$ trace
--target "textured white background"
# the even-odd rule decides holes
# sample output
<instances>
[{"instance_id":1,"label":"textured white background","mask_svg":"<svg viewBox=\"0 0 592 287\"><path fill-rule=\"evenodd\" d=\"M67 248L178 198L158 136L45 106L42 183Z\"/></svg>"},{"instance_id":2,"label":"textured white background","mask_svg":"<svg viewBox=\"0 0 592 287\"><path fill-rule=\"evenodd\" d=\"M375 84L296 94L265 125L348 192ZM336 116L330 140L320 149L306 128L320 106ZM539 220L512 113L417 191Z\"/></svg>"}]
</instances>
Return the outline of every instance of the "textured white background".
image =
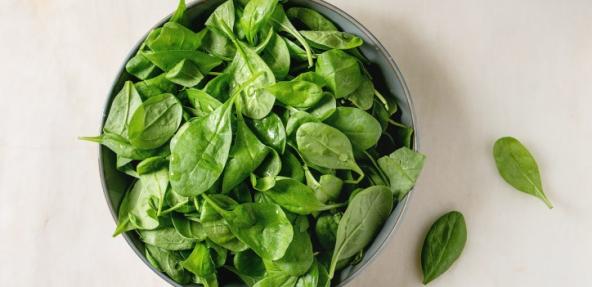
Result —
<instances>
[{"instance_id":1,"label":"textured white background","mask_svg":"<svg viewBox=\"0 0 592 287\"><path fill-rule=\"evenodd\" d=\"M454 267L430 286L537 286L592 286L590 263L592 256L592 4L589 0L552 1L548 0L449 1L433 0L332 0L335 4L354 16L377 36L396 59L409 85L418 115L422 150L429 159L403 222L382 254L351 286L420 286L418 255L423 237L430 224L441 214L452 209L462 210L467 219L469 238L464 254ZM96 145L76 141L77 135L92 135L97 132L106 96L114 76L132 45L157 21L176 6L175 0L0 0L0 256L0 286L164 286L163 282L137 259L123 239L110 237L115 225L105 203L99 182ZM549 211L542 202L513 190L498 177L492 160L491 148L495 138L513 134L528 146L539 161L547 194L557 207Z\"/></svg>"}]
</instances>

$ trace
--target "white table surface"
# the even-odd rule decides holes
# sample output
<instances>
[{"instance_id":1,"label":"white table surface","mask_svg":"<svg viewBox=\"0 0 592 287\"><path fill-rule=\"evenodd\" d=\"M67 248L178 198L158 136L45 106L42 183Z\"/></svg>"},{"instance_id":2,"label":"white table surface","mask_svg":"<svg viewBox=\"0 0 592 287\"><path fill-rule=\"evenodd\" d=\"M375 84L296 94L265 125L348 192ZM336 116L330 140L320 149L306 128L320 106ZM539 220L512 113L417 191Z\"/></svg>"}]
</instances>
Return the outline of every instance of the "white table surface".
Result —
<instances>
[{"instance_id":1,"label":"white table surface","mask_svg":"<svg viewBox=\"0 0 592 287\"><path fill-rule=\"evenodd\" d=\"M350 286L420 286L419 253L426 229L440 215L453 209L464 212L470 236L463 255L449 271L430 285L437 286L592 286L592 140L592 2L588 0L553 1L549 0L448 1L434 0L332 0L371 30L395 57L411 91L419 121L421 149L429 158L400 228L378 259ZM106 206L98 177L97 146L76 140L78 135L92 135L98 132L104 101L114 76L130 48L153 24L176 6L176 0L1 0L0 11L0 286L164 286L163 282L142 263L121 238L110 238L115 225ZM540 165L547 194L557 207L549 211L541 201L511 189L497 174L490 151L496 138L507 135L517 136L530 148Z\"/></svg>"}]
</instances>

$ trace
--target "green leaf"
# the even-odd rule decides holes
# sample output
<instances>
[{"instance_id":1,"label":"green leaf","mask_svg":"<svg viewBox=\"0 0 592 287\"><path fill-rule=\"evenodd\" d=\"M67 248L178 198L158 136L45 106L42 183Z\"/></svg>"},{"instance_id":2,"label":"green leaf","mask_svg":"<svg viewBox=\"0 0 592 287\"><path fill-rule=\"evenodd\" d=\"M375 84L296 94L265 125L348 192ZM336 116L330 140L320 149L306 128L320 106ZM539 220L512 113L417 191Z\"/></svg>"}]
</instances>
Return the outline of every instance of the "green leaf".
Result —
<instances>
[{"instance_id":1,"label":"green leaf","mask_svg":"<svg viewBox=\"0 0 592 287\"><path fill-rule=\"evenodd\" d=\"M190 274L186 272L180 264L181 258L177 253L162 249L154 246L146 245L146 256L153 266L159 270L165 273L169 276L175 281L181 284L189 283L190 279Z\"/></svg>"},{"instance_id":2,"label":"green leaf","mask_svg":"<svg viewBox=\"0 0 592 287\"><path fill-rule=\"evenodd\" d=\"M144 98L148 98L160 95L164 93L175 93L176 89L175 84L167 79L166 78L166 74L161 74L161 75L139 82L135 83L136 88L140 95Z\"/></svg>"},{"instance_id":3,"label":"green leaf","mask_svg":"<svg viewBox=\"0 0 592 287\"><path fill-rule=\"evenodd\" d=\"M341 204L326 205L318 200L314 192L311 188L296 180L289 178L279 178L275 180L275 185L264 193L273 201L289 211L298 214L305 215L321 211L333 209L342 206Z\"/></svg>"},{"instance_id":4,"label":"green leaf","mask_svg":"<svg viewBox=\"0 0 592 287\"><path fill-rule=\"evenodd\" d=\"M156 96L150 98L137 108L130 121L129 126L129 137L132 145L140 149L152 149L160 147L168 141L175 133L179 127L182 119L182 108L181 104L173 94L163 94Z\"/></svg>"},{"instance_id":5,"label":"green leaf","mask_svg":"<svg viewBox=\"0 0 592 287\"><path fill-rule=\"evenodd\" d=\"M171 216L173 225L176 231L183 237L187 239L195 240L199 241L203 241L208 237L201 223L195 221L189 220L183 216L179 214L174 214Z\"/></svg>"},{"instance_id":6,"label":"green leaf","mask_svg":"<svg viewBox=\"0 0 592 287\"><path fill-rule=\"evenodd\" d=\"M247 250L237 253L234 257L233 262L234 266L238 272L242 275L246 275L253 278L261 279L264 275L266 270L262 259L255 253L251 250Z\"/></svg>"},{"instance_id":7,"label":"green leaf","mask_svg":"<svg viewBox=\"0 0 592 287\"><path fill-rule=\"evenodd\" d=\"M353 103L357 107L363 110L368 110L372 108L374 101L375 90L372 81L367 77L363 77L360 86L346 98Z\"/></svg>"},{"instance_id":8,"label":"green leaf","mask_svg":"<svg viewBox=\"0 0 592 287\"><path fill-rule=\"evenodd\" d=\"M554 207L543 191L539 169L535 159L524 145L516 139L511 137L503 137L496 141L493 152L497 168L500 174L504 180L519 191L535 196L542 200L550 209Z\"/></svg>"},{"instance_id":9,"label":"green leaf","mask_svg":"<svg viewBox=\"0 0 592 287\"><path fill-rule=\"evenodd\" d=\"M250 121L250 126L256 135L264 144L273 148L280 153L284 153L286 142L286 135L285 128L283 123L278 115L272 112L269 115L262 119L254 120Z\"/></svg>"},{"instance_id":10,"label":"green leaf","mask_svg":"<svg viewBox=\"0 0 592 287\"><path fill-rule=\"evenodd\" d=\"M242 204L229 211L223 209L216 204L208 196L204 195L209 204L213 205L218 212L225 220L233 234L262 258L268 260L276 260L283 257L293 237L293 232L291 224L282 210L278 205L267 203L248 203Z\"/></svg>"},{"instance_id":11,"label":"green leaf","mask_svg":"<svg viewBox=\"0 0 592 287\"><path fill-rule=\"evenodd\" d=\"M397 150L388 156L378 159L378 164L383 172L385 173L388 178L390 183L389 186L396 199L401 200L413 187L422 170L426 156L416 152L408 148L404 147Z\"/></svg>"},{"instance_id":12,"label":"green leaf","mask_svg":"<svg viewBox=\"0 0 592 287\"><path fill-rule=\"evenodd\" d=\"M439 218L432 226L426 236L421 254L421 265L424 278L422 283L427 284L449 269L452 264L456 261L463 251L467 238L467 231L464 216L460 213L456 211L452 211Z\"/></svg>"},{"instance_id":13,"label":"green leaf","mask_svg":"<svg viewBox=\"0 0 592 287\"><path fill-rule=\"evenodd\" d=\"M134 85L131 81L127 81L121 91L116 95L111 104L110 110L107 119L103 128L104 131L122 136L124 138L128 138L128 125L134 113L142 103L142 101Z\"/></svg>"},{"instance_id":14,"label":"green leaf","mask_svg":"<svg viewBox=\"0 0 592 287\"><path fill-rule=\"evenodd\" d=\"M334 113L324 122L336 128L345 134L349 139L354 147L359 150L366 150L376 145L382 133L382 128L379 122L369 114L360 109L349 107L338 107Z\"/></svg>"},{"instance_id":15,"label":"green leaf","mask_svg":"<svg viewBox=\"0 0 592 287\"><path fill-rule=\"evenodd\" d=\"M156 51L179 50L197 50L201 45L205 33L195 33L191 30L177 23L169 22L164 25L158 32L155 37L147 39L147 45L151 50Z\"/></svg>"},{"instance_id":16,"label":"green leaf","mask_svg":"<svg viewBox=\"0 0 592 287\"><path fill-rule=\"evenodd\" d=\"M264 278L260 281L255 284L254 287L294 287L298 279L298 277L285 274L281 272L273 273L269 274Z\"/></svg>"},{"instance_id":17,"label":"green leaf","mask_svg":"<svg viewBox=\"0 0 592 287\"><path fill-rule=\"evenodd\" d=\"M143 230L139 231L140 238L144 243L161 248L167 250L175 251L184 250L188 250L192 248L195 243L195 240L182 237L172 226L167 228L152 230Z\"/></svg>"},{"instance_id":18,"label":"green leaf","mask_svg":"<svg viewBox=\"0 0 592 287\"><path fill-rule=\"evenodd\" d=\"M208 115L214 111L223 104L215 98L211 96L207 93L201 90L191 88L183 91L183 93L189 100L193 107L195 112L196 112L196 116L200 117L204 117Z\"/></svg>"},{"instance_id":19,"label":"green leaf","mask_svg":"<svg viewBox=\"0 0 592 287\"><path fill-rule=\"evenodd\" d=\"M301 125L297 132L296 137L298 148L305 161L321 167L332 169L340 169L351 170L363 177L363 172L356 163L353 154L352 146L347 136L338 130L325 124L310 122Z\"/></svg>"},{"instance_id":20,"label":"green leaf","mask_svg":"<svg viewBox=\"0 0 592 287\"><path fill-rule=\"evenodd\" d=\"M185 17L186 7L185 0L179 0L178 6L176 10L169 20L169 22L181 23L182 25L185 21Z\"/></svg>"},{"instance_id":21,"label":"green leaf","mask_svg":"<svg viewBox=\"0 0 592 287\"><path fill-rule=\"evenodd\" d=\"M362 191L356 195L348 206L344 214L339 223L336 238L336 243L331 262L329 273L331 279L333 277L338 261L354 256L369 244L380 229L390 214L393 207L393 202L392 195L389 189L383 186L372 186Z\"/></svg>"},{"instance_id":22,"label":"green leaf","mask_svg":"<svg viewBox=\"0 0 592 287\"><path fill-rule=\"evenodd\" d=\"M340 50L333 49L323 53L318 56L316 67L316 72L324 78L336 98L342 98L347 96L355 91L359 87L362 82L362 75L358 62L355 58Z\"/></svg>"},{"instance_id":23,"label":"green leaf","mask_svg":"<svg viewBox=\"0 0 592 287\"><path fill-rule=\"evenodd\" d=\"M186 60L182 60L172 69L166 73L165 77L170 81L179 85L190 88L199 84L204 77L196 66L191 62Z\"/></svg>"},{"instance_id":24,"label":"green leaf","mask_svg":"<svg viewBox=\"0 0 592 287\"><path fill-rule=\"evenodd\" d=\"M302 36L314 47L326 50L333 49L347 50L356 48L364 44L363 40L357 36L349 33L336 31L299 31Z\"/></svg>"},{"instance_id":25,"label":"green leaf","mask_svg":"<svg viewBox=\"0 0 592 287\"><path fill-rule=\"evenodd\" d=\"M255 51L243 43L237 42L236 44L237 52L233 61L230 65L229 69L232 75L231 87L234 91L240 86L257 75L261 75L246 86L237 103L244 115L254 119L261 119L270 113L273 107L275 101L275 97L264 90L266 86L275 82L275 78L273 72Z\"/></svg>"},{"instance_id":26,"label":"green leaf","mask_svg":"<svg viewBox=\"0 0 592 287\"><path fill-rule=\"evenodd\" d=\"M313 83L305 81L288 81L286 82L278 82L272 85L268 86L266 90L271 94L279 101L286 105L298 108L308 108L313 106L319 102L323 97L323 92L320 86Z\"/></svg>"},{"instance_id":27,"label":"green leaf","mask_svg":"<svg viewBox=\"0 0 592 287\"><path fill-rule=\"evenodd\" d=\"M199 51L183 49L174 49L176 50L154 51L149 51L143 52L143 55L162 70L167 72L173 69L180 61L186 60L191 62L198 67L199 71L203 74L206 74L223 62L219 59Z\"/></svg>"},{"instance_id":28,"label":"green leaf","mask_svg":"<svg viewBox=\"0 0 592 287\"><path fill-rule=\"evenodd\" d=\"M300 229L296 223L293 227L294 234L293 239L288 248L284 256L279 260L268 262L267 265L270 265L272 270L279 270L293 276L299 276L305 274L309 269L313 263L314 260L312 243L309 235L306 229ZM307 221L306 217L300 216L297 220Z\"/></svg>"},{"instance_id":29,"label":"green leaf","mask_svg":"<svg viewBox=\"0 0 592 287\"><path fill-rule=\"evenodd\" d=\"M192 273L196 275L201 277L205 277L216 272L216 267L209 250L205 243L197 243L188 258L180 263L183 267Z\"/></svg>"},{"instance_id":30,"label":"green leaf","mask_svg":"<svg viewBox=\"0 0 592 287\"><path fill-rule=\"evenodd\" d=\"M260 142L243 120L239 117L237 124L237 129L235 142L230 151L230 155L223 174L222 185L222 192L226 193L237 186L249 176L265 159L269 151L268 147Z\"/></svg>"},{"instance_id":31,"label":"green leaf","mask_svg":"<svg viewBox=\"0 0 592 287\"><path fill-rule=\"evenodd\" d=\"M235 25L235 9L234 4L232 0L228 0L219 6L210 16L207 20L205 24L206 26L211 28L215 31L219 31L225 34L228 38L233 38L233 30L232 30Z\"/></svg>"},{"instance_id":32,"label":"green leaf","mask_svg":"<svg viewBox=\"0 0 592 287\"><path fill-rule=\"evenodd\" d=\"M232 132L230 123L233 100L230 100L207 116L196 120L189 123L187 128L179 136L174 146L171 146L170 178L173 189L179 194L185 196L194 196L202 193L209 189L220 176L223 171L227 161L230 149L232 138Z\"/></svg>"},{"instance_id":33,"label":"green leaf","mask_svg":"<svg viewBox=\"0 0 592 287\"><path fill-rule=\"evenodd\" d=\"M312 51L308 43L296 29L287 17L283 8L281 5L277 5L272 17L272 21L276 27L276 30L285 32L289 34L297 40L304 49L306 53L306 59L307 57L309 67L313 67L313 58Z\"/></svg>"},{"instance_id":34,"label":"green leaf","mask_svg":"<svg viewBox=\"0 0 592 287\"><path fill-rule=\"evenodd\" d=\"M248 40L251 44L255 43L255 38L260 29L269 21L278 3L278 0L252 0L247 3L244 9L243 14L240 20L240 24Z\"/></svg>"},{"instance_id":35,"label":"green leaf","mask_svg":"<svg viewBox=\"0 0 592 287\"><path fill-rule=\"evenodd\" d=\"M290 52L285 41L284 42L283 38L276 34L271 39L269 43L262 52L261 57L273 72L276 78L281 79L285 78L288 74L290 67Z\"/></svg>"},{"instance_id":36,"label":"green leaf","mask_svg":"<svg viewBox=\"0 0 592 287\"><path fill-rule=\"evenodd\" d=\"M332 214L326 213L317 218L315 228L315 232L317 240L325 251L332 252L335 246L336 241L336 237L339 223L343 214L339 213Z\"/></svg>"},{"instance_id":37,"label":"green leaf","mask_svg":"<svg viewBox=\"0 0 592 287\"><path fill-rule=\"evenodd\" d=\"M310 30L323 31L337 31L337 29L333 23L318 12L312 9L301 7L293 7L287 10L287 15L291 20L295 20L300 22L304 25Z\"/></svg>"}]
</instances>

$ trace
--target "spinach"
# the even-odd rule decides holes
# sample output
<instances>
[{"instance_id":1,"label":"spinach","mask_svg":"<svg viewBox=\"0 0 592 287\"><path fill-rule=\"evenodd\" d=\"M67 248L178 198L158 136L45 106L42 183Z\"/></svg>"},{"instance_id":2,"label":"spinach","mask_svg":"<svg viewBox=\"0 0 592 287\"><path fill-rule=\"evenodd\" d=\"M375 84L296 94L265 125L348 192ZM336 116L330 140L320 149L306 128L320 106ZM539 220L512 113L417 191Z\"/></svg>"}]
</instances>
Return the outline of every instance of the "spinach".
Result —
<instances>
[{"instance_id":1,"label":"spinach","mask_svg":"<svg viewBox=\"0 0 592 287\"><path fill-rule=\"evenodd\" d=\"M294 236L285 254L281 259L267 263L270 270L280 270L285 273L294 276L299 276L305 274L309 269L313 263L314 259L312 242L306 228L302 228L302 225L309 226L306 217L298 217L293 227ZM298 223L300 222L306 222L304 223Z\"/></svg>"},{"instance_id":2,"label":"spinach","mask_svg":"<svg viewBox=\"0 0 592 287\"><path fill-rule=\"evenodd\" d=\"M400 200L411 190L419 176L425 160L425 156L419 153L413 151L406 147L402 147L391 154L378 159L378 164L383 172L385 173L389 181L389 186L396 199Z\"/></svg>"},{"instance_id":3,"label":"spinach","mask_svg":"<svg viewBox=\"0 0 592 287\"><path fill-rule=\"evenodd\" d=\"M272 16L275 9L278 3L278 0L250 0L246 5L242 16L240 19L240 25L250 43L252 44L255 42L255 38L260 29L269 21Z\"/></svg>"},{"instance_id":4,"label":"spinach","mask_svg":"<svg viewBox=\"0 0 592 287\"><path fill-rule=\"evenodd\" d=\"M276 78L280 79L284 78L288 75L291 63L290 58L290 52L285 41L278 35L273 35L269 43L262 52L261 57L273 72Z\"/></svg>"},{"instance_id":5,"label":"spinach","mask_svg":"<svg viewBox=\"0 0 592 287\"><path fill-rule=\"evenodd\" d=\"M554 207L543 191L540 173L537 162L525 146L519 141L512 137L503 137L496 141L494 146L493 153L498 171L504 180L519 191L532 195L539 198L546 204L549 209Z\"/></svg>"},{"instance_id":6,"label":"spinach","mask_svg":"<svg viewBox=\"0 0 592 287\"><path fill-rule=\"evenodd\" d=\"M339 260L345 259L353 256L364 248L373 238L388 217L393 207L392 194L389 189L383 186L372 186L360 192L356 195L348 206L339 223L337 231L335 248L333 254L329 271L329 277L333 278L336 266Z\"/></svg>"},{"instance_id":7,"label":"spinach","mask_svg":"<svg viewBox=\"0 0 592 287\"><path fill-rule=\"evenodd\" d=\"M239 205L229 211L225 210L216 203L207 195L203 195L206 200L225 220L233 234L262 258L268 260L277 260L283 257L293 237L293 232L291 224L282 210L278 205L266 203L247 203Z\"/></svg>"},{"instance_id":8,"label":"spinach","mask_svg":"<svg viewBox=\"0 0 592 287\"><path fill-rule=\"evenodd\" d=\"M176 84L186 87L192 87L198 85L204 77L199 70L193 63L186 60L182 60L169 71L164 75L168 80Z\"/></svg>"},{"instance_id":9,"label":"spinach","mask_svg":"<svg viewBox=\"0 0 592 287\"><path fill-rule=\"evenodd\" d=\"M326 205L317 199L314 192L311 188L296 180L289 178L277 178L274 186L268 190L264 193L274 202L291 212L298 214L306 215L315 212L337 208L342 205Z\"/></svg>"},{"instance_id":10,"label":"spinach","mask_svg":"<svg viewBox=\"0 0 592 287\"><path fill-rule=\"evenodd\" d=\"M137 108L128 125L129 138L132 145L137 148L146 150L160 147L170 139L175 133L179 127L182 119L182 106L178 99L173 94L162 94L150 98Z\"/></svg>"},{"instance_id":11,"label":"spinach","mask_svg":"<svg viewBox=\"0 0 592 287\"><path fill-rule=\"evenodd\" d=\"M134 113L142 103L142 101L134 85L131 81L127 81L124 85L121 91L114 98L110 108L108 116L103 129L104 131L122 136L123 138L127 138L129 123Z\"/></svg>"},{"instance_id":12,"label":"spinach","mask_svg":"<svg viewBox=\"0 0 592 287\"><path fill-rule=\"evenodd\" d=\"M212 8L209 14L187 14L185 1L180 0L176 11L168 22L152 30L126 64L126 81L113 99L100 136L80 138L101 144L116 154L115 168L130 177L129 186L122 196L115 235L127 232L144 242L146 259L156 268L181 285L226 286L228 272L233 273L249 286L328 287L335 271L362 260L365 248L375 236L393 207L414 186L425 157L412 151L413 129L400 122L402 115L392 94L380 94L376 88L368 61L357 47L363 44L362 38L339 29L327 18L315 10L289 6L287 14L279 0L227 0Z\"/></svg>"},{"instance_id":13,"label":"spinach","mask_svg":"<svg viewBox=\"0 0 592 287\"><path fill-rule=\"evenodd\" d=\"M360 46L364 43L362 39L352 34L344 32L332 31L299 31L300 33L313 47L318 48L325 50L334 49L346 50L353 49Z\"/></svg>"},{"instance_id":14,"label":"spinach","mask_svg":"<svg viewBox=\"0 0 592 287\"><path fill-rule=\"evenodd\" d=\"M286 142L286 133L284 125L280 118L277 114L272 112L269 115L262 119L256 120L252 120L250 125L253 131L257 136L264 144L273 148L280 153L284 153Z\"/></svg>"},{"instance_id":15,"label":"spinach","mask_svg":"<svg viewBox=\"0 0 592 287\"><path fill-rule=\"evenodd\" d=\"M189 271L194 274L201 277L205 277L216 272L216 267L209 250L205 243L197 243L188 258L181 262L181 266L182 266Z\"/></svg>"},{"instance_id":16,"label":"spinach","mask_svg":"<svg viewBox=\"0 0 592 287\"><path fill-rule=\"evenodd\" d=\"M362 74L358 62L355 58L340 50L333 49L323 53L318 56L316 67L316 73L322 76L337 99L338 98L342 98L347 96L355 91L359 87L362 82Z\"/></svg>"},{"instance_id":17,"label":"spinach","mask_svg":"<svg viewBox=\"0 0 592 287\"><path fill-rule=\"evenodd\" d=\"M356 162L353 155L352 145L346 135L342 133L338 130L325 124L310 122L304 124L298 128L296 137L298 148L305 161L321 167L333 169L339 169L352 170L360 175L360 181L364 174Z\"/></svg>"},{"instance_id":18,"label":"spinach","mask_svg":"<svg viewBox=\"0 0 592 287\"><path fill-rule=\"evenodd\" d=\"M235 90L246 82L255 77L257 78L244 87L244 91L238 101L240 107L243 114L248 117L255 119L261 119L270 113L273 107L275 101L275 97L264 90L266 86L275 82L275 77L272 71L263 60L254 50L243 43L236 41L237 52L229 68L232 73L232 78L231 87Z\"/></svg>"},{"instance_id":19,"label":"spinach","mask_svg":"<svg viewBox=\"0 0 592 287\"><path fill-rule=\"evenodd\" d=\"M312 82L302 81L291 81L287 82L278 82L267 87L267 91L283 104L297 108L307 108L311 107L320 101L323 97L323 93L322 88Z\"/></svg>"},{"instance_id":20,"label":"spinach","mask_svg":"<svg viewBox=\"0 0 592 287\"><path fill-rule=\"evenodd\" d=\"M174 251L187 250L192 248L195 243L195 240L186 238L182 236L172 227L167 227L167 228L152 230L143 230L139 232L141 240L145 243L162 249Z\"/></svg>"},{"instance_id":21,"label":"spinach","mask_svg":"<svg viewBox=\"0 0 592 287\"><path fill-rule=\"evenodd\" d=\"M467 238L467 231L464 217L460 212L452 211L439 218L432 226L426 236L421 253L421 265L424 278L422 283L427 284L449 269L452 264L456 261L463 251Z\"/></svg>"},{"instance_id":22,"label":"spinach","mask_svg":"<svg viewBox=\"0 0 592 287\"><path fill-rule=\"evenodd\" d=\"M348 107L340 107L336 108L336 111L324 122L336 128L345 134L349 139L354 147L360 150L365 150L376 145L382 133L382 128L379 122L369 114L360 109Z\"/></svg>"},{"instance_id":23,"label":"spinach","mask_svg":"<svg viewBox=\"0 0 592 287\"><path fill-rule=\"evenodd\" d=\"M293 7L288 9L286 13L289 18L293 20L297 20L303 24L309 29L319 31L337 31L336 26L329 20L323 16L318 12L312 9L300 7Z\"/></svg>"},{"instance_id":24,"label":"spinach","mask_svg":"<svg viewBox=\"0 0 592 287\"><path fill-rule=\"evenodd\" d=\"M237 122L237 129L235 142L230 151L230 153L223 176L222 183L222 192L226 193L246 179L265 159L269 151L268 147L261 143L248 127L239 114L239 118Z\"/></svg>"},{"instance_id":25,"label":"spinach","mask_svg":"<svg viewBox=\"0 0 592 287\"><path fill-rule=\"evenodd\" d=\"M231 112L234 100L232 99L205 117L192 121L179 137L171 151L170 172L170 178L173 189L179 194L185 196L194 196L204 192L210 188L222 173L226 164L230 150L232 136L231 123Z\"/></svg>"}]
</instances>

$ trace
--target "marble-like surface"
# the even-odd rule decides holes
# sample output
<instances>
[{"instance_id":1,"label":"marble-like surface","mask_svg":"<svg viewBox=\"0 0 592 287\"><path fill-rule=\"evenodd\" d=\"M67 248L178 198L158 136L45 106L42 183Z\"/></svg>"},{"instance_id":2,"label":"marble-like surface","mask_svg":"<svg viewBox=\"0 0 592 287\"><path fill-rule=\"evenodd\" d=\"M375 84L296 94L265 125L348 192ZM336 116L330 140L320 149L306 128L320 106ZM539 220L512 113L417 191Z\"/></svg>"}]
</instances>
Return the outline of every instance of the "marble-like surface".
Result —
<instances>
[{"instance_id":1,"label":"marble-like surface","mask_svg":"<svg viewBox=\"0 0 592 287\"><path fill-rule=\"evenodd\" d=\"M588 0L553 1L549 0L500 1L376 0L355 1L331 0L372 30L397 60L412 93L418 115L422 150L430 157L401 227L381 255L351 286L420 286L418 254L426 229L441 214L454 208L465 213L470 237L464 253L451 270L430 285L437 286L592 286L590 263L592 256L592 111L592 3ZM96 145L77 141L76 136L97 134L105 97L113 77L130 48L152 24L174 8L176 0L1 0L0 5L0 206L0 286L164 286L163 282L137 259L122 238L110 238L115 226L104 200L99 182ZM549 211L542 202L513 190L498 177L492 160L491 148L495 138L511 134L521 139L537 157L542 171L546 192L556 207Z\"/></svg>"}]
</instances>

